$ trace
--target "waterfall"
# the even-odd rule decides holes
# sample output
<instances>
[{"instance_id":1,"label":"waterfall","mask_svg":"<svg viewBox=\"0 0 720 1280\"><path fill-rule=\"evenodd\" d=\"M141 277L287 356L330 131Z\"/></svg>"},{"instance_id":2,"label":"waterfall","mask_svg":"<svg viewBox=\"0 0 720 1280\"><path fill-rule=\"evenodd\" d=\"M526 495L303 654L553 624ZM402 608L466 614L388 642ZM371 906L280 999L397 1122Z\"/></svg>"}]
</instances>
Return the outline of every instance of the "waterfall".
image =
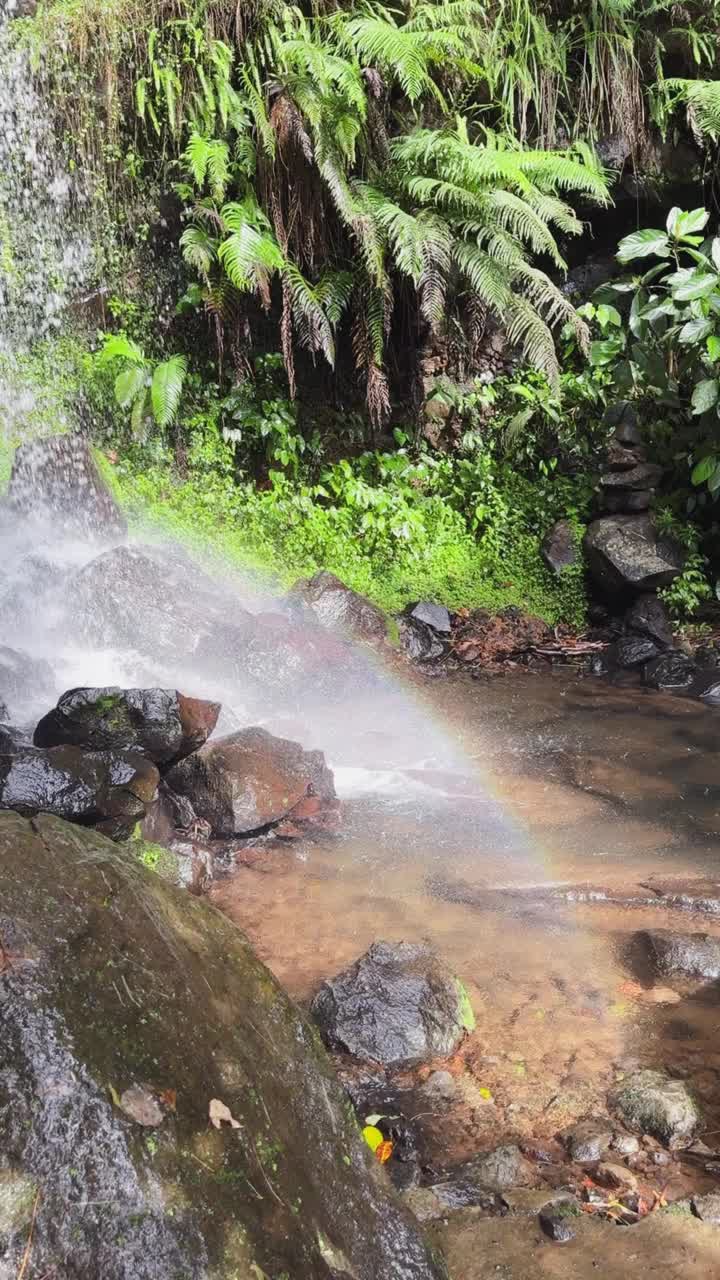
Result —
<instances>
[{"instance_id":1,"label":"waterfall","mask_svg":"<svg viewBox=\"0 0 720 1280\"><path fill-rule=\"evenodd\" d=\"M22 360L35 342L56 335L61 329L63 308L88 281L93 265L92 243L84 214L89 198L82 179L66 161L42 87L43 67L37 67L23 16L32 10L28 0L0 0L0 423L8 437L18 436L37 409L37 392L23 375Z\"/></svg>"}]
</instances>

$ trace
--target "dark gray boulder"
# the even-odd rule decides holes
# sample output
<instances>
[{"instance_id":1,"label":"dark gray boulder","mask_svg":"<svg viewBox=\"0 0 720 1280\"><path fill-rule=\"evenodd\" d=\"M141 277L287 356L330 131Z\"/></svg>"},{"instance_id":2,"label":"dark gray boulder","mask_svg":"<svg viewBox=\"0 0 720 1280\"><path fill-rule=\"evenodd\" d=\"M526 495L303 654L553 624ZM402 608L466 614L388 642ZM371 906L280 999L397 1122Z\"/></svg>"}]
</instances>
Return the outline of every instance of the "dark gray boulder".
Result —
<instances>
[{"instance_id":1,"label":"dark gray boulder","mask_svg":"<svg viewBox=\"0 0 720 1280\"><path fill-rule=\"evenodd\" d=\"M602 496L602 511L609 514L637 514L647 512L650 506L652 495L649 490L637 490L607 489Z\"/></svg>"},{"instance_id":2,"label":"dark gray boulder","mask_svg":"<svg viewBox=\"0 0 720 1280\"><path fill-rule=\"evenodd\" d=\"M8 504L18 515L51 521L54 528L71 535L103 541L118 541L127 535L127 522L101 476L87 441L78 435L65 434L37 440L20 446L16 451L7 496Z\"/></svg>"},{"instance_id":3,"label":"dark gray boulder","mask_svg":"<svg viewBox=\"0 0 720 1280\"><path fill-rule=\"evenodd\" d=\"M437 1056L448 1056L456 1050L467 1032L474 1028L474 1016L465 988L428 946L420 944L376 942L358 961L334 978L325 981L312 1002L311 1011L325 1041L332 1048L346 1052L358 1058L388 1065L418 1063Z\"/></svg>"},{"instance_id":4,"label":"dark gray boulder","mask_svg":"<svg viewBox=\"0 0 720 1280\"><path fill-rule=\"evenodd\" d=\"M63 694L56 707L39 722L34 733L35 746L47 748L65 744L80 746L96 751L137 751L160 765L166 765L190 754L204 744L216 726L220 710L220 704L187 697L173 689L126 689L110 687L73 689Z\"/></svg>"},{"instance_id":5,"label":"dark gray boulder","mask_svg":"<svg viewBox=\"0 0 720 1280\"><path fill-rule=\"evenodd\" d=\"M693 1214L701 1220L715 1226L720 1226L720 1192L711 1192L704 1195L697 1195L693 1197L691 1202Z\"/></svg>"},{"instance_id":6,"label":"dark gray boulder","mask_svg":"<svg viewBox=\"0 0 720 1280\"><path fill-rule=\"evenodd\" d=\"M320 624L343 635L369 641L384 641L387 637L387 621L383 612L369 600L345 585L339 578L327 571L320 571L309 579L297 582L289 594L291 602L294 597L309 607Z\"/></svg>"},{"instance_id":7,"label":"dark gray boulder","mask_svg":"<svg viewBox=\"0 0 720 1280\"><path fill-rule=\"evenodd\" d=\"M538 1218L541 1229L548 1238L557 1243L567 1243L574 1238L578 1221L582 1216L582 1212L576 1200L566 1196L549 1202L540 1210Z\"/></svg>"},{"instance_id":8,"label":"dark gray boulder","mask_svg":"<svg viewBox=\"0 0 720 1280\"><path fill-rule=\"evenodd\" d=\"M636 942L646 953L655 972L664 977L675 977L680 976L691 979L715 980L720 978L720 938L702 933L675 933L668 930L657 929L639 932L636 936Z\"/></svg>"},{"instance_id":9,"label":"dark gray boulder","mask_svg":"<svg viewBox=\"0 0 720 1280\"><path fill-rule=\"evenodd\" d=\"M660 651L655 641L648 637L636 635L627 635L620 638L608 653L609 660L619 667L625 669L630 669L642 666L658 655Z\"/></svg>"},{"instance_id":10,"label":"dark gray boulder","mask_svg":"<svg viewBox=\"0 0 720 1280\"><path fill-rule=\"evenodd\" d=\"M646 684L657 689L688 689L692 684L697 674L697 668L692 658L683 651L672 649L662 654L648 663L643 672L643 679Z\"/></svg>"},{"instance_id":11,"label":"dark gray boulder","mask_svg":"<svg viewBox=\"0 0 720 1280\"><path fill-rule=\"evenodd\" d=\"M697 1106L684 1081L672 1079L663 1072L646 1069L628 1075L614 1090L610 1096L611 1105L616 1109L627 1127L656 1138L672 1148L688 1144L702 1120Z\"/></svg>"},{"instance_id":12,"label":"dark gray boulder","mask_svg":"<svg viewBox=\"0 0 720 1280\"><path fill-rule=\"evenodd\" d=\"M606 409L603 418L603 423L607 428L612 430L614 438L623 445L633 447L642 445L642 437L635 408L629 401L620 401Z\"/></svg>"},{"instance_id":13,"label":"dark gray boulder","mask_svg":"<svg viewBox=\"0 0 720 1280\"><path fill-rule=\"evenodd\" d=\"M684 561L684 551L677 543L659 534L650 518L642 515L616 515L603 517L589 525L584 538L584 546L590 574L598 586L607 593L626 592L647 592L671 583L681 572Z\"/></svg>"},{"instance_id":14,"label":"dark gray boulder","mask_svg":"<svg viewBox=\"0 0 720 1280\"><path fill-rule=\"evenodd\" d=\"M647 462L638 462L633 467L606 471L600 476L600 483L603 488L639 491L653 490L662 478L663 470L659 465Z\"/></svg>"},{"instance_id":15,"label":"dark gray boulder","mask_svg":"<svg viewBox=\"0 0 720 1280\"><path fill-rule=\"evenodd\" d=\"M688 688L688 693L704 702L709 706L720 706L720 672L716 666L706 670L701 670L697 672Z\"/></svg>"},{"instance_id":16,"label":"dark gray boulder","mask_svg":"<svg viewBox=\"0 0 720 1280\"><path fill-rule=\"evenodd\" d=\"M637 634L649 637L662 649L671 647L673 640L673 632L667 608L662 600L653 594L644 594L634 601L624 615L624 622L627 629Z\"/></svg>"},{"instance_id":17,"label":"dark gray boulder","mask_svg":"<svg viewBox=\"0 0 720 1280\"><path fill-rule=\"evenodd\" d=\"M409 617L401 617L398 624L400 645L404 653L411 661L420 662L431 662L444 656L447 650L446 645L443 640L433 628L421 622Z\"/></svg>"},{"instance_id":18,"label":"dark gray boulder","mask_svg":"<svg viewBox=\"0 0 720 1280\"><path fill-rule=\"evenodd\" d=\"M577 562L578 552L573 526L570 521L562 519L556 522L545 535L541 544L540 553L545 564L553 573L558 574Z\"/></svg>"},{"instance_id":19,"label":"dark gray boulder","mask_svg":"<svg viewBox=\"0 0 720 1280\"><path fill-rule=\"evenodd\" d=\"M126 839L142 819L155 796L160 776L154 765L141 755L130 752L90 752L74 746L61 746L45 750L33 747L17 746L11 753L0 756L0 808L10 809L27 816L45 812L84 825L92 825L114 839Z\"/></svg>"},{"instance_id":20,"label":"dark gray boulder","mask_svg":"<svg viewBox=\"0 0 720 1280\"><path fill-rule=\"evenodd\" d=\"M428 627L441 636L449 637L452 629L452 625L450 613L446 607L432 602L423 601L408 606L405 612L405 616L416 622Z\"/></svg>"},{"instance_id":21,"label":"dark gray boulder","mask_svg":"<svg viewBox=\"0 0 720 1280\"><path fill-rule=\"evenodd\" d=\"M338 822L338 805L332 774L321 751L305 751L300 744L276 737L262 728L252 727L212 741L171 768L166 776L167 784L174 792L190 801L196 815L208 822L215 837L227 837L245 835L277 827L284 822L312 827L333 828Z\"/></svg>"},{"instance_id":22,"label":"dark gray boulder","mask_svg":"<svg viewBox=\"0 0 720 1280\"><path fill-rule=\"evenodd\" d=\"M481 1203L481 1198L489 1192L500 1193L514 1188L531 1186L537 1179L534 1166L525 1158L517 1145L507 1144L481 1154L448 1171L448 1178L442 1182L433 1184L433 1191L449 1206L458 1207L462 1204Z\"/></svg>"},{"instance_id":23,"label":"dark gray boulder","mask_svg":"<svg viewBox=\"0 0 720 1280\"><path fill-rule=\"evenodd\" d=\"M178 889L140 865L132 854L85 830L42 815L31 823L13 813L0 816L0 933L8 960L0 966L0 1133L0 1273L17 1279L32 1229L32 1276L66 1280L247 1280L286 1275L294 1280L442 1280L443 1274L409 1212L402 1207L366 1146L316 1032L257 958L241 931L204 901Z\"/></svg>"}]
</instances>

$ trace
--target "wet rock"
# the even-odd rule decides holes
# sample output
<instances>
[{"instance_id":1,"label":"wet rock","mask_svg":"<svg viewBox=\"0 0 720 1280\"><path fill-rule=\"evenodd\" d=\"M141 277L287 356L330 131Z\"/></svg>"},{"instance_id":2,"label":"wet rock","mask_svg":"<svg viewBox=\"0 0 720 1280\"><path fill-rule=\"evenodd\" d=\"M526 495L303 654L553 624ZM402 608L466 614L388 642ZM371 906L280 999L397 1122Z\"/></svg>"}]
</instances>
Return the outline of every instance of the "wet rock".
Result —
<instances>
[{"instance_id":1,"label":"wet rock","mask_svg":"<svg viewBox=\"0 0 720 1280\"><path fill-rule=\"evenodd\" d=\"M701 1220L716 1226L720 1226L720 1192L713 1192L705 1195L694 1196L691 1202L692 1210L697 1217Z\"/></svg>"},{"instance_id":2,"label":"wet rock","mask_svg":"<svg viewBox=\"0 0 720 1280\"><path fill-rule=\"evenodd\" d=\"M622 1188L636 1190L638 1186L638 1179L626 1166L616 1163L601 1161L594 1174L594 1180L603 1186L616 1190Z\"/></svg>"},{"instance_id":3,"label":"wet rock","mask_svg":"<svg viewBox=\"0 0 720 1280\"><path fill-rule=\"evenodd\" d=\"M149 1088L135 1085L124 1091L120 1097L119 1102L120 1107L130 1118L143 1127L156 1127L160 1125L164 1118L163 1112L157 1099Z\"/></svg>"},{"instance_id":4,"label":"wet rock","mask_svg":"<svg viewBox=\"0 0 720 1280\"><path fill-rule=\"evenodd\" d=\"M449 1100L453 1098L457 1091L454 1077L448 1071L434 1071L423 1084L421 1091L424 1095L433 1100Z\"/></svg>"},{"instance_id":5,"label":"wet rock","mask_svg":"<svg viewBox=\"0 0 720 1280\"><path fill-rule=\"evenodd\" d=\"M508 1143L465 1163L454 1172L456 1180L462 1182L470 1182L487 1191L502 1192L513 1188L527 1186L533 1183L536 1177L534 1168L524 1157L519 1147Z\"/></svg>"},{"instance_id":6,"label":"wet rock","mask_svg":"<svg viewBox=\"0 0 720 1280\"><path fill-rule=\"evenodd\" d=\"M715 707L720 706L720 672L714 667L708 670L697 672L688 688L689 695L699 699L709 706Z\"/></svg>"},{"instance_id":7,"label":"wet rock","mask_svg":"<svg viewBox=\"0 0 720 1280\"><path fill-rule=\"evenodd\" d=\"M10 809L24 815L53 814L72 822L95 826L113 839L127 839L137 823L142 820L155 795L159 780L158 770L144 756L129 752L88 752L74 746L62 746L46 750L30 747L19 748L14 754L0 756L0 808Z\"/></svg>"},{"instance_id":8,"label":"wet rock","mask_svg":"<svg viewBox=\"0 0 720 1280\"><path fill-rule=\"evenodd\" d=\"M571 1160L578 1163L587 1163L599 1160L607 1150L612 1139L612 1128L608 1120L601 1118L597 1119L589 1118L579 1122L563 1134L563 1140Z\"/></svg>"},{"instance_id":9,"label":"wet rock","mask_svg":"<svg viewBox=\"0 0 720 1280\"><path fill-rule=\"evenodd\" d=\"M440 636L449 637L452 627L450 614L446 607L431 602L423 601L407 607L406 616L412 620L430 628Z\"/></svg>"},{"instance_id":10,"label":"wet rock","mask_svg":"<svg viewBox=\"0 0 720 1280\"><path fill-rule=\"evenodd\" d=\"M31 748L33 744L28 735L23 731L7 723L0 723L0 755L13 755L26 748Z\"/></svg>"},{"instance_id":11,"label":"wet rock","mask_svg":"<svg viewBox=\"0 0 720 1280\"><path fill-rule=\"evenodd\" d=\"M290 594L308 605L321 625L330 629L355 638L372 641L384 641L387 637L387 621L383 612L366 598L349 588L333 574L322 570L309 579L300 581L293 586Z\"/></svg>"},{"instance_id":12,"label":"wet rock","mask_svg":"<svg viewBox=\"0 0 720 1280\"><path fill-rule=\"evenodd\" d=\"M648 955L655 972L666 977L678 976L711 980L720 979L720 938L701 933L677 933L659 929L640 932L636 936L636 941Z\"/></svg>"},{"instance_id":13,"label":"wet rock","mask_svg":"<svg viewBox=\"0 0 720 1280\"><path fill-rule=\"evenodd\" d=\"M574 1238L577 1219L582 1215L576 1200L564 1198L549 1203L542 1208L538 1216L539 1223L545 1235L551 1240L558 1243L567 1243Z\"/></svg>"},{"instance_id":14,"label":"wet rock","mask_svg":"<svg viewBox=\"0 0 720 1280\"><path fill-rule=\"evenodd\" d=\"M609 593L621 591L647 592L671 583L681 571L684 561L684 551L678 544L658 533L651 519L647 516L616 515L602 517L591 524L585 533L584 546L590 574L600 588Z\"/></svg>"},{"instance_id":15,"label":"wet rock","mask_svg":"<svg viewBox=\"0 0 720 1280\"><path fill-rule=\"evenodd\" d=\"M326 1280L335 1272L362 1280L440 1280L441 1273L409 1212L393 1197L383 1172L366 1148L327 1058L313 1031L235 926L206 903L166 883L99 836L42 814L32 824L15 814L0 816L0 936L19 961L0 977L3 1030L0 1040L0 1122L4 1161L23 1182L31 1213L19 1212L20 1229L0 1236L0 1272L19 1277L37 1188L31 1274L66 1280L229 1280L260 1275ZM178 1107L149 1140L113 1100L107 1082L121 1094L146 1078L154 1088L177 1091ZM241 1127L215 1130L208 1121L211 1100L221 1100Z\"/></svg>"},{"instance_id":16,"label":"wet rock","mask_svg":"<svg viewBox=\"0 0 720 1280\"><path fill-rule=\"evenodd\" d=\"M619 489L606 489L602 496L602 509L605 514L640 514L648 511L653 494L648 490L627 490Z\"/></svg>"},{"instance_id":17,"label":"wet rock","mask_svg":"<svg viewBox=\"0 0 720 1280\"><path fill-rule=\"evenodd\" d=\"M645 636L626 635L620 638L608 653L609 661L622 669L631 669L642 666L658 655L660 651L655 641Z\"/></svg>"},{"instance_id":18,"label":"wet rock","mask_svg":"<svg viewBox=\"0 0 720 1280\"><path fill-rule=\"evenodd\" d=\"M615 1088L610 1097L611 1105L619 1112L626 1126L642 1133L651 1135L671 1147L679 1146L691 1139L700 1122L700 1115L696 1104L684 1082L672 1079L662 1072L651 1070L641 1070L627 1077Z\"/></svg>"},{"instance_id":19,"label":"wet rock","mask_svg":"<svg viewBox=\"0 0 720 1280\"><path fill-rule=\"evenodd\" d=\"M0 699L13 716L21 715L30 707L52 696L55 690L55 678L50 664L43 659L32 657L23 651L0 645Z\"/></svg>"},{"instance_id":20,"label":"wet rock","mask_svg":"<svg viewBox=\"0 0 720 1280\"><path fill-rule=\"evenodd\" d=\"M288 820L303 827L332 827L337 824L338 806L332 774L321 751L306 752L298 743L276 737L261 728L252 727L210 742L193 754L173 766L166 775L167 784L173 791L189 800L196 815L208 822L215 837L245 835L266 830Z\"/></svg>"},{"instance_id":21,"label":"wet rock","mask_svg":"<svg viewBox=\"0 0 720 1280\"><path fill-rule=\"evenodd\" d=\"M634 469L637 465L646 461L646 453L644 447L637 445L633 447L622 444L615 435L609 442L606 451L606 462L608 467L615 471L628 471Z\"/></svg>"},{"instance_id":22,"label":"wet rock","mask_svg":"<svg viewBox=\"0 0 720 1280\"><path fill-rule=\"evenodd\" d=\"M650 661L644 669L643 676L644 682L651 687L659 689L686 689L691 686L696 675L697 669L692 659L682 650L671 649Z\"/></svg>"},{"instance_id":23,"label":"wet rock","mask_svg":"<svg viewBox=\"0 0 720 1280\"><path fill-rule=\"evenodd\" d=\"M208 634L201 637L194 657L201 669L217 674L223 680L232 679L240 683L255 705L265 709L268 697L291 697L301 702L309 691L314 695L329 695L340 686L344 688L359 660L344 640L320 628L313 618L310 625L299 625L284 615L263 613L255 616L249 614L232 622L215 621Z\"/></svg>"},{"instance_id":24,"label":"wet rock","mask_svg":"<svg viewBox=\"0 0 720 1280\"><path fill-rule=\"evenodd\" d=\"M327 1045L362 1059L389 1065L418 1063L430 1058L448 1056L455 1051L468 1031L474 1029L474 1016L464 987L428 946L420 944L376 942L358 961L334 978L325 981L312 1002L311 1012Z\"/></svg>"},{"instance_id":25,"label":"wet rock","mask_svg":"<svg viewBox=\"0 0 720 1280\"><path fill-rule=\"evenodd\" d=\"M443 641L433 628L411 618L404 617L399 620L399 634L401 647L406 655L411 661L420 662L430 662L442 657L446 651L446 646Z\"/></svg>"},{"instance_id":26,"label":"wet rock","mask_svg":"<svg viewBox=\"0 0 720 1280\"><path fill-rule=\"evenodd\" d=\"M701 645L695 650L694 659L697 665L702 669L715 669L720 668L720 650L714 645Z\"/></svg>"},{"instance_id":27,"label":"wet rock","mask_svg":"<svg viewBox=\"0 0 720 1280\"><path fill-rule=\"evenodd\" d=\"M578 554L574 530L570 521L562 519L556 522L545 535L541 544L540 553L545 564L553 573L558 574L564 569L576 563Z\"/></svg>"},{"instance_id":28,"label":"wet rock","mask_svg":"<svg viewBox=\"0 0 720 1280\"><path fill-rule=\"evenodd\" d=\"M624 622L627 629L640 635L648 637L654 641L660 649L671 648L673 641L672 625L664 602L653 594L644 594L637 598L625 613Z\"/></svg>"},{"instance_id":29,"label":"wet rock","mask_svg":"<svg viewBox=\"0 0 720 1280\"><path fill-rule=\"evenodd\" d=\"M617 1133L614 1137L611 1144L611 1149L621 1155L626 1156L636 1155L640 1150L640 1141L633 1135L622 1133Z\"/></svg>"},{"instance_id":30,"label":"wet rock","mask_svg":"<svg viewBox=\"0 0 720 1280\"><path fill-rule=\"evenodd\" d=\"M662 466L647 462L641 462L630 468L625 468L618 470L607 471L600 477L600 485L607 489L640 490L638 491L653 490L661 480L663 472Z\"/></svg>"},{"instance_id":31,"label":"wet rock","mask_svg":"<svg viewBox=\"0 0 720 1280\"><path fill-rule=\"evenodd\" d=\"M52 747L64 744L82 746L94 751L117 750L137 751L160 765L166 765L190 754L204 744L215 728L220 710L220 704L187 697L173 689L124 689L114 686L97 688L78 688L63 694L56 706L37 725L34 736L35 746Z\"/></svg>"},{"instance_id":32,"label":"wet rock","mask_svg":"<svg viewBox=\"0 0 720 1280\"><path fill-rule=\"evenodd\" d=\"M87 442L77 435L66 434L38 440L20 446L16 451L7 496L10 507L20 516L51 520L54 528L79 537L115 542L127 535L127 523L101 476Z\"/></svg>"},{"instance_id":33,"label":"wet rock","mask_svg":"<svg viewBox=\"0 0 720 1280\"><path fill-rule=\"evenodd\" d=\"M621 444L630 447L642 446L642 435L639 428L637 414L633 405L628 401L622 401L607 407L603 419L604 425L613 431L613 438Z\"/></svg>"}]
</instances>

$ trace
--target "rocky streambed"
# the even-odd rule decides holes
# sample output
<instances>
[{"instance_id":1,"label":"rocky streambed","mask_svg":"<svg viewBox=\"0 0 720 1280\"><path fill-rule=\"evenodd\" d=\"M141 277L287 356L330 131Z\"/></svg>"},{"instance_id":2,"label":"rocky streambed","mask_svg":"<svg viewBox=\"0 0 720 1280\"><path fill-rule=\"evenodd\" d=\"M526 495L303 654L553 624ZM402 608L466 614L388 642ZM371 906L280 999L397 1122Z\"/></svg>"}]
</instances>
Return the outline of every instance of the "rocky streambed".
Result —
<instances>
[{"instance_id":1,"label":"rocky streambed","mask_svg":"<svg viewBox=\"0 0 720 1280\"><path fill-rule=\"evenodd\" d=\"M398 625L405 654L449 678L431 683L413 676L377 611L325 574L276 599L260 584L219 577L176 549L128 542L86 451L72 443L64 481L54 452L50 486L37 459L28 473L47 489L45 506L21 508L29 480L22 456L5 515L0 751L0 1111L0 1276L171 1278L441 1277L444 1265L424 1232L446 1253L453 1280L593 1274L602 1256L613 1278L664 1265L663 1275L700 1276L720 1253L720 1057L716 1040L720 997L720 793L717 782L717 712L706 702L545 672L485 684L462 673L481 629L485 658L516 659L517 618L453 618L435 604L410 609ZM658 619L641 597L623 628ZM549 639L527 619L527 650L540 651Z\"/></svg>"}]
</instances>

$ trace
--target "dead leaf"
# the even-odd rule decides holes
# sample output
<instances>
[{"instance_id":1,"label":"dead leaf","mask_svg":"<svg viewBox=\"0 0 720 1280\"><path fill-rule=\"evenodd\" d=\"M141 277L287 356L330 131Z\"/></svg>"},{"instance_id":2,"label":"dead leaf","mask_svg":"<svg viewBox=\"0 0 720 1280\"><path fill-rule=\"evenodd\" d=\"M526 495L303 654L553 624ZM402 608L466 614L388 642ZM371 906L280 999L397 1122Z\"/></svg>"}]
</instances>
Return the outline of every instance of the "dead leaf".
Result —
<instances>
[{"instance_id":1,"label":"dead leaf","mask_svg":"<svg viewBox=\"0 0 720 1280\"><path fill-rule=\"evenodd\" d=\"M229 1124L234 1129L240 1129L240 1124L232 1115L229 1108L220 1100L216 1099L212 1099L209 1104L209 1118L214 1127L219 1130L224 1122Z\"/></svg>"},{"instance_id":2,"label":"dead leaf","mask_svg":"<svg viewBox=\"0 0 720 1280\"><path fill-rule=\"evenodd\" d=\"M166 1089L159 1094L159 1098L160 1102L171 1110L176 1112L177 1094L176 1089Z\"/></svg>"},{"instance_id":3,"label":"dead leaf","mask_svg":"<svg viewBox=\"0 0 720 1280\"><path fill-rule=\"evenodd\" d=\"M164 1116L157 1099L151 1091L146 1087L135 1085L124 1091L119 1100L119 1106L127 1115L137 1123L146 1127L157 1127L162 1123Z\"/></svg>"}]
</instances>

